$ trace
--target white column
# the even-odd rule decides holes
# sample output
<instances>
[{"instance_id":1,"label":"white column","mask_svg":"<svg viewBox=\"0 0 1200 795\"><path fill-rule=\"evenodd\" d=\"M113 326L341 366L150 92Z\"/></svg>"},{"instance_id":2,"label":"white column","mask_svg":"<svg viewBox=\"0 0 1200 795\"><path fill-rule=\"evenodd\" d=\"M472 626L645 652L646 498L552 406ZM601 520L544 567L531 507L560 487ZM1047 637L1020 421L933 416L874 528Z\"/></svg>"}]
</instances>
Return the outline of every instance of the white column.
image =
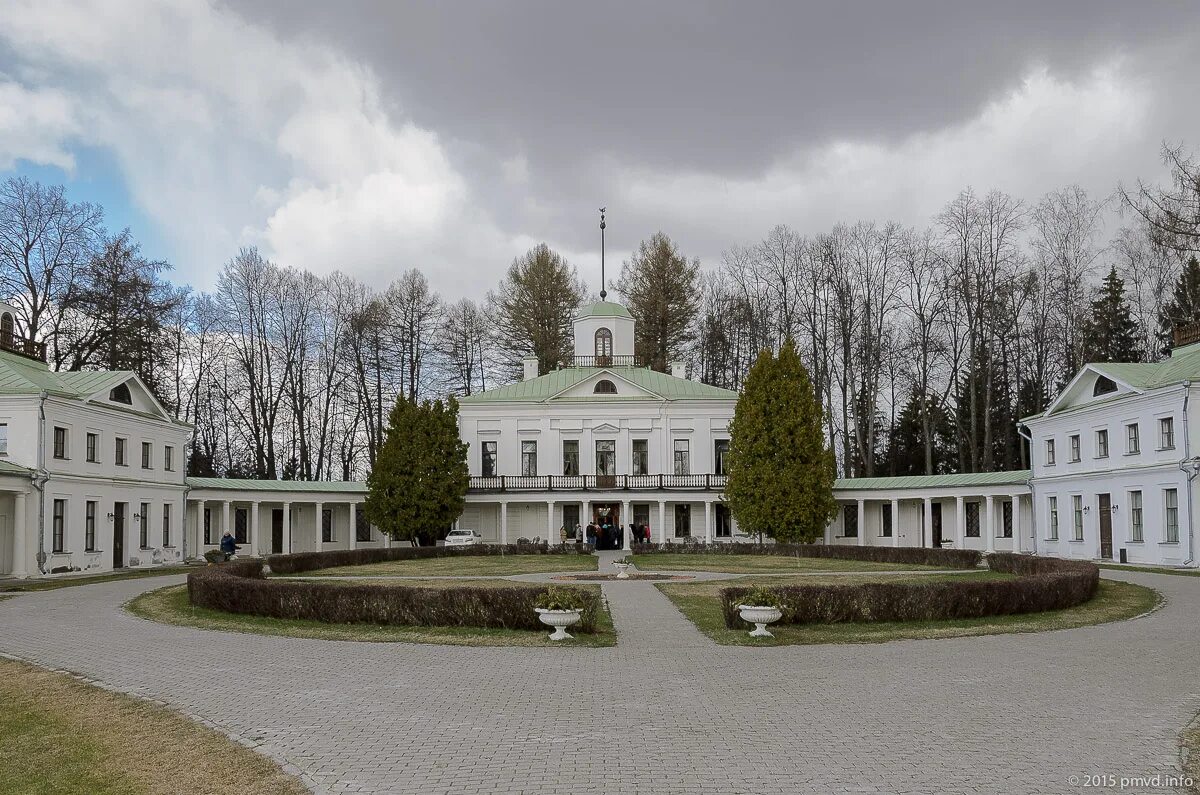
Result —
<instances>
[{"instance_id":1,"label":"white column","mask_svg":"<svg viewBox=\"0 0 1200 795\"><path fill-rule=\"evenodd\" d=\"M561 536L554 524L554 501L547 501L547 543L550 545L557 545L561 543Z\"/></svg>"},{"instance_id":2,"label":"white column","mask_svg":"<svg viewBox=\"0 0 1200 795\"><path fill-rule=\"evenodd\" d=\"M286 502L282 504L283 518L283 554L289 554L293 551L291 527L291 504Z\"/></svg>"},{"instance_id":3,"label":"white column","mask_svg":"<svg viewBox=\"0 0 1200 795\"><path fill-rule=\"evenodd\" d=\"M713 506L711 501L705 501L705 543L709 544L713 543L712 510Z\"/></svg>"},{"instance_id":4,"label":"white column","mask_svg":"<svg viewBox=\"0 0 1200 795\"><path fill-rule=\"evenodd\" d=\"M349 544L349 549L353 550L357 548L357 503L351 502L349 505L349 528L348 532Z\"/></svg>"},{"instance_id":5,"label":"white column","mask_svg":"<svg viewBox=\"0 0 1200 795\"><path fill-rule=\"evenodd\" d=\"M866 544L866 521L865 500L857 499L857 520L858 530L856 542L858 546L862 546Z\"/></svg>"},{"instance_id":6,"label":"white column","mask_svg":"<svg viewBox=\"0 0 1200 795\"><path fill-rule=\"evenodd\" d=\"M579 543L586 543L586 527L590 520L587 510L588 505L586 501L580 503L578 526L579 524L579 537L583 539Z\"/></svg>"},{"instance_id":7,"label":"white column","mask_svg":"<svg viewBox=\"0 0 1200 795\"><path fill-rule=\"evenodd\" d=\"M932 546L932 499L929 497L923 497L923 534L921 547Z\"/></svg>"},{"instance_id":8,"label":"white column","mask_svg":"<svg viewBox=\"0 0 1200 795\"><path fill-rule=\"evenodd\" d=\"M1012 503L1012 552L1017 553L1022 552L1021 523L1020 500L1020 495L1014 494L1011 499Z\"/></svg>"},{"instance_id":9,"label":"white column","mask_svg":"<svg viewBox=\"0 0 1200 795\"><path fill-rule=\"evenodd\" d=\"M226 531L231 531L230 514L230 509L231 505L230 501L223 501L222 506L222 526L218 538L222 537ZM142 521L146 521L144 517Z\"/></svg>"},{"instance_id":10,"label":"white column","mask_svg":"<svg viewBox=\"0 0 1200 795\"><path fill-rule=\"evenodd\" d=\"M631 507L629 501L623 501L621 505L621 515L619 521L622 526L621 530L623 541L623 550L627 552L631 550L632 535L632 531L628 529L631 522Z\"/></svg>"},{"instance_id":11,"label":"white column","mask_svg":"<svg viewBox=\"0 0 1200 795\"><path fill-rule=\"evenodd\" d=\"M891 500L892 546L896 547L900 546L899 519L899 499Z\"/></svg>"},{"instance_id":12,"label":"white column","mask_svg":"<svg viewBox=\"0 0 1200 795\"><path fill-rule=\"evenodd\" d=\"M958 543L961 548L966 548L966 527L965 500L963 496L956 496L956 527Z\"/></svg>"},{"instance_id":13,"label":"white column","mask_svg":"<svg viewBox=\"0 0 1200 795\"><path fill-rule=\"evenodd\" d=\"M658 532L660 544L666 544L666 539L665 518L666 512L665 505L666 505L665 501L659 501Z\"/></svg>"},{"instance_id":14,"label":"white column","mask_svg":"<svg viewBox=\"0 0 1200 795\"><path fill-rule=\"evenodd\" d=\"M317 502L315 505L315 518L314 522L315 534L315 551L319 552L323 550L323 503Z\"/></svg>"},{"instance_id":15,"label":"white column","mask_svg":"<svg viewBox=\"0 0 1200 795\"><path fill-rule=\"evenodd\" d=\"M505 546L508 542L507 527L507 502L500 502L500 543Z\"/></svg>"},{"instance_id":16,"label":"white column","mask_svg":"<svg viewBox=\"0 0 1200 795\"><path fill-rule=\"evenodd\" d=\"M259 526L260 502L252 502L250 505L250 539L251 554L256 556L261 554L260 548L259 531Z\"/></svg>"},{"instance_id":17,"label":"white column","mask_svg":"<svg viewBox=\"0 0 1200 795\"><path fill-rule=\"evenodd\" d=\"M26 507L26 493L16 493L15 498L14 524L13 565L12 577L23 578L28 576L26 542L28 533Z\"/></svg>"},{"instance_id":18,"label":"white column","mask_svg":"<svg viewBox=\"0 0 1200 795\"><path fill-rule=\"evenodd\" d=\"M995 547L994 540L995 532L993 525L994 499L992 495L985 496L984 520L980 523L984 526L980 530L985 535L986 552L993 552Z\"/></svg>"},{"instance_id":19,"label":"white column","mask_svg":"<svg viewBox=\"0 0 1200 795\"><path fill-rule=\"evenodd\" d=\"M842 514L842 507L839 503L836 507L836 511L833 519L828 522L824 531L824 543L828 545L832 544L834 523L837 522Z\"/></svg>"}]
</instances>

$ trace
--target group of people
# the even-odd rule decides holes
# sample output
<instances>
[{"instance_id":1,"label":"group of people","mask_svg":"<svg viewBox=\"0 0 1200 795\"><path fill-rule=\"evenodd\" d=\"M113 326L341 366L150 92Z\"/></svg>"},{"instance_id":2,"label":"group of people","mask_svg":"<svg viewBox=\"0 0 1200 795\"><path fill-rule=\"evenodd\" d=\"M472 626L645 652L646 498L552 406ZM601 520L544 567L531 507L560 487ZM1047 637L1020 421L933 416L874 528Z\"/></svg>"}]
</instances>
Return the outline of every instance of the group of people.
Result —
<instances>
[{"instance_id":1,"label":"group of people","mask_svg":"<svg viewBox=\"0 0 1200 795\"><path fill-rule=\"evenodd\" d=\"M559 530L562 543L567 543L568 538L573 537L577 543L584 542L599 550L612 549L620 549L624 547L626 531L630 534L630 543L649 543L651 539L650 527L646 524L630 524L627 529L605 518L597 522L589 522L585 530L577 524L572 533L565 525Z\"/></svg>"}]
</instances>

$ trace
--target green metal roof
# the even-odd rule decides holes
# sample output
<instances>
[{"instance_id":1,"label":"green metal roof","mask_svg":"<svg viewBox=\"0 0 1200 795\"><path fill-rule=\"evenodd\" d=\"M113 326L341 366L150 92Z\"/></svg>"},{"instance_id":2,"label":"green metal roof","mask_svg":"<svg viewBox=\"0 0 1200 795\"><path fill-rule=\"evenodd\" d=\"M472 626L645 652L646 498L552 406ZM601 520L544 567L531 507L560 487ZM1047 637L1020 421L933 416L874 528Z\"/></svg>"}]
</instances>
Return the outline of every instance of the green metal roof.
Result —
<instances>
[{"instance_id":1,"label":"green metal roof","mask_svg":"<svg viewBox=\"0 0 1200 795\"><path fill-rule=\"evenodd\" d=\"M564 368L533 379L503 386L474 395L458 398L461 404L481 404L499 402L543 402L594 376L600 371L606 371L666 400L721 400L736 401L738 392L679 378L646 368L620 366L604 367L578 367ZM596 399L611 401L646 399L642 396L623 396L619 394L568 398L562 400L589 401Z\"/></svg>"},{"instance_id":2,"label":"green metal roof","mask_svg":"<svg viewBox=\"0 0 1200 795\"><path fill-rule=\"evenodd\" d=\"M1154 388L1192 380L1200 380L1200 344L1177 350L1171 357L1156 363L1093 363L1088 365L1113 379L1126 383L1135 388Z\"/></svg>"},{"instance_id":3,"label":"green metal roof","mask_svg":"<svg viewBox=\"0 0 1200 795\"><path fill-rule=\"evenodd\" d=\"M623 306L619 304L607 301L603 301L581 306L576 312L575 318L580 319L588 317L619 317L632 319L631 313Z\"/></svg>"},{"instance_id":4,"label":"green metal roof","mask_svg":"<svg viewBox=\"0 0 1200 795\"><path fill-rule=\"evenodd\" d=\"M195 489L212 489L246 491L281 492L312 492L367 493L366 483L355 481L315 481L269 480L193 477L187 477L186 482L189 487Z\"/></svg>"},{"instance_id":5,"label":"green metal roof","mask_svg":"<svg viewBox=\"0 0 1200 795\"><path fill-rule=\"evenodd\" d=\"M44 391L57 395L83 399L122 383L136 375L130 371L78 371L58 372L49 370L47 365L4 351L0 351L0 394L37 395Z\"/></svg>"},{"instance_id":6,"label":"green metal roof","mask_svg":"<svg viewBox=\"0 0 1200 795\"><path fill-rule=\"evenodd\" d=\"M1016 470L1012 471L946 474L938 475L921 475L890 477L850 478L837 479L833 488L844 490L885 490L982 486L1024 485L1031 476L1031 470Z\"/></svg>"},{"instance_id":7,"label":"green metal roof","mask_svg":"<svg viewBox=\"0 0 1200 795\"><path fill-rule=\"evenodd\" d=\"M15 475L29 477L33 475L33 470L5 460L0 460L0 475Z\"/></svg>"}]
</instances>

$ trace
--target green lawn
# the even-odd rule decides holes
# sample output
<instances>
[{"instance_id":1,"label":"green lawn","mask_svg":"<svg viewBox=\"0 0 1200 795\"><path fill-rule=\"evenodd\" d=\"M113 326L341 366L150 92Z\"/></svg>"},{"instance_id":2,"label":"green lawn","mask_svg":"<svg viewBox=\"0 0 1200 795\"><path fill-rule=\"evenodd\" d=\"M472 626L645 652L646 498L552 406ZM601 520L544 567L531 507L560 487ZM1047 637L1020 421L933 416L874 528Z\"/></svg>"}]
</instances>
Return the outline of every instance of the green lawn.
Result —
<instances>
[{"instance_id":1,"label":"green lawn","mask_svg":"<svg viewBox=\"0 0 1200 795\"><path fill-rule=\"evenodd\" d=\"M615 645L616 637L610 615L601 608L595 634L573 633L574 640L555 642L548 641L550 627L544 631L461 627L415 627L360 624L334 624L305 620L286 620L234 614L193 606L189 603L185 586L174 586L142 594L129 602L125 608L138 617L163 623L213 630L329 640L381 642L403 642L474 646L572 646L599 647ZM474 587L517 587L528 584L501 580L481 580L468 583ZM442 588L458 587L462 582L432 580L405 582L415 586ZM582 585L574 586L599 591L599 586Z\"/></svg>"},{"instance_id":2,"label":"green lawn","mask_svg":"<svg viewBox=\"0 0 1200 795\"><path fill-rule=\"evenodd\" d=\"M0 659L0 795L143 795L190 792L231 795L253 791L297 795L308 790L267 759L209 729L165 709L83 683L66 674L48 672L26 664Z\"/></svg>"},{"instance_id":3,"label":"green lawn","mask_svg":"<svg viewBox=\"0 0 1200 795\"><path fill-rule=\"evenodd\" d=\"M5 584L0 584L0 592L17 592L42 591L122 580L161 576L184 573L195 570L196 567L186 566L177 566L146 569L134 569L105 574L70 576L53 579L38 579L15 581Z\"/></svg>"},{"instance_id":4,"label":"green lawn","mask_svg":"<svg viewBox=\"0 0 1200 795\"><path fill-rule=\"evenodd\" d=\"M769 628L775 638L750 638L747 630L732 630L725 627L719 596L720 588L732 585L765 585L796 583L797 578L756 578L712 582L668 583L656 585L698 628L719 643L729 645L800 645L830 643L868 643L904 639L922 639L1055 630L1128 619L1152 610L1161 601L1157 591L1132 584L1102 579L1096 597L1087 603L1071 609L1032 614L946 621L801 625L777 625ZM920 577L921 581L955 578L990 579L1008 577L990 572ZM835 582L848 584L874 579L869 577L842 577ZM834 578L803 578L803 584L833 582Z\"/></svg>"},{"instance_id":5,"label":"green lawn","mask_svg":"<svg viewBox=\"0 0 1200 795\"><path fill-rule=\"evenodd\" d=\"M716 571L734 573L840 572L845 571L930 571L935 567L912 564L878 563L828 558L751 554L656 553L631 556L638 569L645 572L662 571Z\"/></svg>"},{"instance_id":6,"label":"green lawn","mask_svg":"<svg viewBox=\"0 0 1200 795\"><path fill-rule=\"evenodd\" d=\"M414 560L400 560L369 564L337 567L305 572L300 576L503 576L522 574L583 571L596 571L598 566L596 557L592 555L576 554L556 554L552 555L457 556Z\"/></svg>"}]
</instances>

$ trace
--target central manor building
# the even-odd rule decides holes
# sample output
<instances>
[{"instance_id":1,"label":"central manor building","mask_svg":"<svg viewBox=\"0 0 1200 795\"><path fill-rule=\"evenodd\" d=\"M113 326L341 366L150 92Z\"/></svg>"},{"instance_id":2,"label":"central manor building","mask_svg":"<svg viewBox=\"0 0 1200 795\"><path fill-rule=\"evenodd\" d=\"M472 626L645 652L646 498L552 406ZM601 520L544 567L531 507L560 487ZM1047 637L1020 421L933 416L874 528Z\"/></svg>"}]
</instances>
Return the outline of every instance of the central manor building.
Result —
<instances>
[{"instance_id":1,"label":"central manor building","mask_svg":"<svg viewBox=\"0 0 1200 795\"><path fill-rule=\"evenodd\" d=\"M56 373L46 368L44 347L17 334L12 308L0 304L0 578L174 564L216 548L227 529L250 555L385 546L391 543L363 519L364 483L264 481L185 477L182 468L191 428L170 415L133 372ZM1087 364L1044 413L1023 420L1021 430L1031 444L1031 471L841 479L833 487L839 508L823 539L830 544L949 547L1171 566L1196 567L1192 510L1200 461L1200 403L1190 400L1200 382L1200 330L1182 329L1170 358L1155 364ZM539 376L536 360L526 360L524 380L460 399L460 435L468 447L469 489L459 527L477 530L488 543L539 539L558 544L562 530L603 520L619 526L648 525L654 542L750 542L723 501L729 430L738 393L689 380L678 363L667 374L639 365L634 356L634 320L624 306L603 301L582 307L574 318L575 353L562 367Z\"/></svg>"}]
</instances>

